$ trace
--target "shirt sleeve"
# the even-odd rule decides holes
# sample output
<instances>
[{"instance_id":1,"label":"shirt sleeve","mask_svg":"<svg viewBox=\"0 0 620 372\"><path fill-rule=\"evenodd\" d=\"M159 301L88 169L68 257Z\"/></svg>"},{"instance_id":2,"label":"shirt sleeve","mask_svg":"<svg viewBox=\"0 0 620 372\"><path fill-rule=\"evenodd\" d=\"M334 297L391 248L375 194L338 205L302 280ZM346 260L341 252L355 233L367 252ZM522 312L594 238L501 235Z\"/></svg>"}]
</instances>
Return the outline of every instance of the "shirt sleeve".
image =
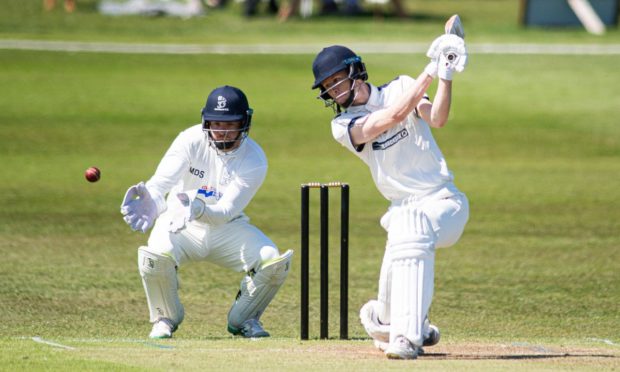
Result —
<instances>
[{"instance_id":1,"label":"shirt sleeve","mask_svg":"<svg viewBox=\"0 0 620 372\"><path fill-rule=\"evenodd\" d=\"M363 115L355 116L344 115L340 115L332 120L332 134L335 140L345 147L349 150L356 154L362 152L364 148L364 144L359 145L355 146L352 142L350 134L350 129L355 123L359 118L363 117Z\"/></svg>"},{"instance_id":2,"label":"shirt sleeve","mask_svg":"<svg viewBox=\"0 0 620 372\"><path fill-rule=\"evenodd\" d=\"M169 148L160 162L153 176L147 181L146 186L157 205L159 214L166 210L166 204L165 197L168 193L180 180L190 164L188 146L185 136L181 133L177 137Z\"/></svg>"},{"instance_id":3,"label":"shirt sleeve","mask_svg":"<svg viewBox=\"0 0 620 372\"><path fill-rule=\"evenodd\" d=\"M235 176L220 199L214 204L206 205L203 215L198 219L201 221L211 225L220 225L226 223L239 216L255 195L265 179L267 166L255 168Z\"/></svg>"}]
</instances>

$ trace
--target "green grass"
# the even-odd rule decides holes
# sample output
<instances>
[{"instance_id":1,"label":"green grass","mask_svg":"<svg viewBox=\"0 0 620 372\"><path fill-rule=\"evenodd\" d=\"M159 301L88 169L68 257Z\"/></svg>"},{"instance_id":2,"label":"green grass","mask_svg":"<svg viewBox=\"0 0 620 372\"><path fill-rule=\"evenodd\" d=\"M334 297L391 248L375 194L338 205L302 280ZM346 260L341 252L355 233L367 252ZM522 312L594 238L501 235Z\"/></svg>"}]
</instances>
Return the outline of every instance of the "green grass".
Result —
<instances>
[{"instance_id":1,"label":"green grass","mask_svg":"<svg viewBox=\"0 0 620 372\"><path fill-rule=\"evenodd\" d=\"M395 17L389 5L383 10L383 16L339 17L322 17L315 15L307 19L295 17L283 23L262 12L251 20L242 16L241 5L231 0L225 9L209 9L205 16L186 20L164 17L146 18L137 16L125 17L105 17L98 14L96 0L78 0L78 12L73 14L65 14L60 7L50 13L43 11L40 0L3 0L3 11L0 15L0 38L7 38L114 41L137 42L168 42L206 44L285 43L297 44L301 43L406 42L429 42L441 32L444 23L451 14L459 13L466 26L467 37L470 42L521 42L620 43L620 33L616 27L611 27L604 36L592 36L581 27L567 28L545 28L537 27L523 28L519 23L520 0L403 0L410 17L403 19ZM367 3L360 1L367 12L372 10ZM319 7L319 0L315 4L315 10Z\"/></svg>"},{"instance_id":2,"label":"green grass","mask_svg":"<svg viewBox=\"0 0 620 372\"><path fill-rule=\"evenodd\" d=\"M36 52L1 50L0 55L0 160L0 253L0 370L248 369L247 357L253 369L374 370L410 368L411 364L389 363L373 349L357 319L358 308L375 294L386 233L377 224L388 203L377 193L366 167L331 138L329 127L330 114L314 97L311 86L311 56L186 55L182 56ZM481 361L422 359L416 362L420 368L494 370L618 369L620 238L620 213L617 207L620 182L620 131L616 123L620 101L617 56L522 56L472 55L467 71L455 77L453 109L448 127L434 132L460 187L470 198L471 218L464 235L456 247L438 251L432 320L442 328L442 345L541 345L554 350L566 347L596 348L591 357L490 359ZM231 338L226 332L226 315L242 277L209 264L190 264L180 269L181 293L187 317L172 342L149 342L146 304L136 265L136 250L147 237L130 231L121 218L118 208L127 186L148 178L176 134L197 121L208 91L224 83L239 86L247 93L255 113L251 135L262 145L271 163L267 179L246 213L284 250L299 247L299 183L310 181L345 181L351 184L350 341L299 341L299 256L295 256L292 274L262 319L275 339L252 342ZM194 32L211 21L238 27L241 23L234 7L200 20L144 19L102 19L85 5L77 15L43 14L37 2L6 2L13 14L33 16L22 22L0 13L0 38L181 42L320 42L337 36L356 41L355 27L373 29L367 40L385 39L395 28L410 28L414 40L425 40L442 26L439 18L421 18L409 24L389 18L382 21L325 19L295 20L282 26L264 17L248 23L246 34ZM484 18L474 18L467 5L487 2L426 1L410 4L442 17L456 8L464 13L473 40L520 40L588 42L616 42L617 31L596 39L579 31L523 30L492 17L517 7L513 1L488 2ZM401 72L415 76L426 63L422 55L364 55L372 83L383 83ZM338 267L331 266L331 336L338 335ZM318 270L312 270L311 336L318 336ZM89 185L82 172L92 164L102 168L102 181ZM77 348L67 350L33 342L34 335ZM312 252L312 268L318 268L318 254ZM400 32L394 40L410 40ZM339 262L334 248L330 262ZM608 346L594 339L612 341Z\"/></svg>"}]
</instances>

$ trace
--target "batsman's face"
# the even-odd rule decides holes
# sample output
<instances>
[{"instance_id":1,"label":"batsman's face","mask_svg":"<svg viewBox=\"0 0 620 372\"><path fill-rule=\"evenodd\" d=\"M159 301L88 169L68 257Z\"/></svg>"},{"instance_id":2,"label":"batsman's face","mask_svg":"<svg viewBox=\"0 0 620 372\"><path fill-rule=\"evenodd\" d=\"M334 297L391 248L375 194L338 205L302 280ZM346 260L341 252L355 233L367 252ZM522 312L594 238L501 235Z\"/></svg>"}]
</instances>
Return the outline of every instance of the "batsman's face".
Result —
<instances>
[{"instance_id":1,"label":"batsman's face","mask_svg":"<svg viewBox=\"0 0 620 372\"><path fill-rule=\"evenodd\" d=\"M349 79L347 71L341 71L332 75L323 81L321 84L332 99L337 103L341 105L346 101L348 97L347 93L350 91L352 82L351 79Z\"/></svg>"}]
</instances>

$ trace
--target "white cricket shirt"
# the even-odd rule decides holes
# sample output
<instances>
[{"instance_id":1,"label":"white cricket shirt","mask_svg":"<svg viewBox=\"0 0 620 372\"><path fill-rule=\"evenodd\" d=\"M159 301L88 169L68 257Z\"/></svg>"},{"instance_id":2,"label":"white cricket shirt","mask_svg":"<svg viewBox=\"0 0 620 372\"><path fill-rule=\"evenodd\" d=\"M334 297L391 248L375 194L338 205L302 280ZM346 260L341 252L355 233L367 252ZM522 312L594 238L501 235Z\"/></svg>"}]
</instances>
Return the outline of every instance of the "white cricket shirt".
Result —
<instances>
[{"instance_id":1,"label":"white cricket shirt","mask_svg":"<svg viewBox=\"0 0 620 372\"><path fill-rule=\"evenodd\" d=\"M229 153L219 152L211 146L200 123L187 129L179 134L165 154L152 177L145 185L158 201L163 203L163 196L168 194L166 201L167 213L179 212L182 206L176 194L183 192L190 194L197 191L199 196L207 201L206 209L199 221L214 225L222 224L243 215L243 211L257 192L265 178L267 170L267 159L261 147L248 136L238 148Z\"/></svg>"},{"instance_id":2,"label":"white cricket shirt","mask_svg":"<svg viewBox=\"0 0 620 372\"><path fill-rule=\"evenodd\" d=\"M340 143L355 154L367 164L378 189L385 198L393 202L401 201L411 197L421 198L442 190L448 196L459 192L452 183L453 177L427 123L412 112L406 119L380 135L371 142L355 147L350 138L349 129L359 118L394 104L399 97L414 84L415 80L411 77L402 75L384 86L378 87L368 84L371 90L368 102L364 105L351 107L334 118L331 123L333 137Z\"/></svg>"}]
</instances>

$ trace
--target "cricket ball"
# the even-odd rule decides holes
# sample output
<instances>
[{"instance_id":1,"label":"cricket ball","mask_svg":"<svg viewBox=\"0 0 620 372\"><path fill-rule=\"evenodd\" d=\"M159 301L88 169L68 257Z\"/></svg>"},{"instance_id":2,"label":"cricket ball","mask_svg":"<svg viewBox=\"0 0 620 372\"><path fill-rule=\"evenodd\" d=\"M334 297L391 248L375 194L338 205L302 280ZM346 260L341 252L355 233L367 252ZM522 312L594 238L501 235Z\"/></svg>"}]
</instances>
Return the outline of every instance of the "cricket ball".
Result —
<instances>
[{"instance_id":1,"label":"cricket ball","mask_svg":"<svg viewBox=\"0 0 620 372\"><path fill-rule=\"evenodd\" d=\"M89 167L85 172L85 178L90 182L96 182L100 179L101 175L101 174L100 170L96 167Z\"/></svg>"}]
</instances>

